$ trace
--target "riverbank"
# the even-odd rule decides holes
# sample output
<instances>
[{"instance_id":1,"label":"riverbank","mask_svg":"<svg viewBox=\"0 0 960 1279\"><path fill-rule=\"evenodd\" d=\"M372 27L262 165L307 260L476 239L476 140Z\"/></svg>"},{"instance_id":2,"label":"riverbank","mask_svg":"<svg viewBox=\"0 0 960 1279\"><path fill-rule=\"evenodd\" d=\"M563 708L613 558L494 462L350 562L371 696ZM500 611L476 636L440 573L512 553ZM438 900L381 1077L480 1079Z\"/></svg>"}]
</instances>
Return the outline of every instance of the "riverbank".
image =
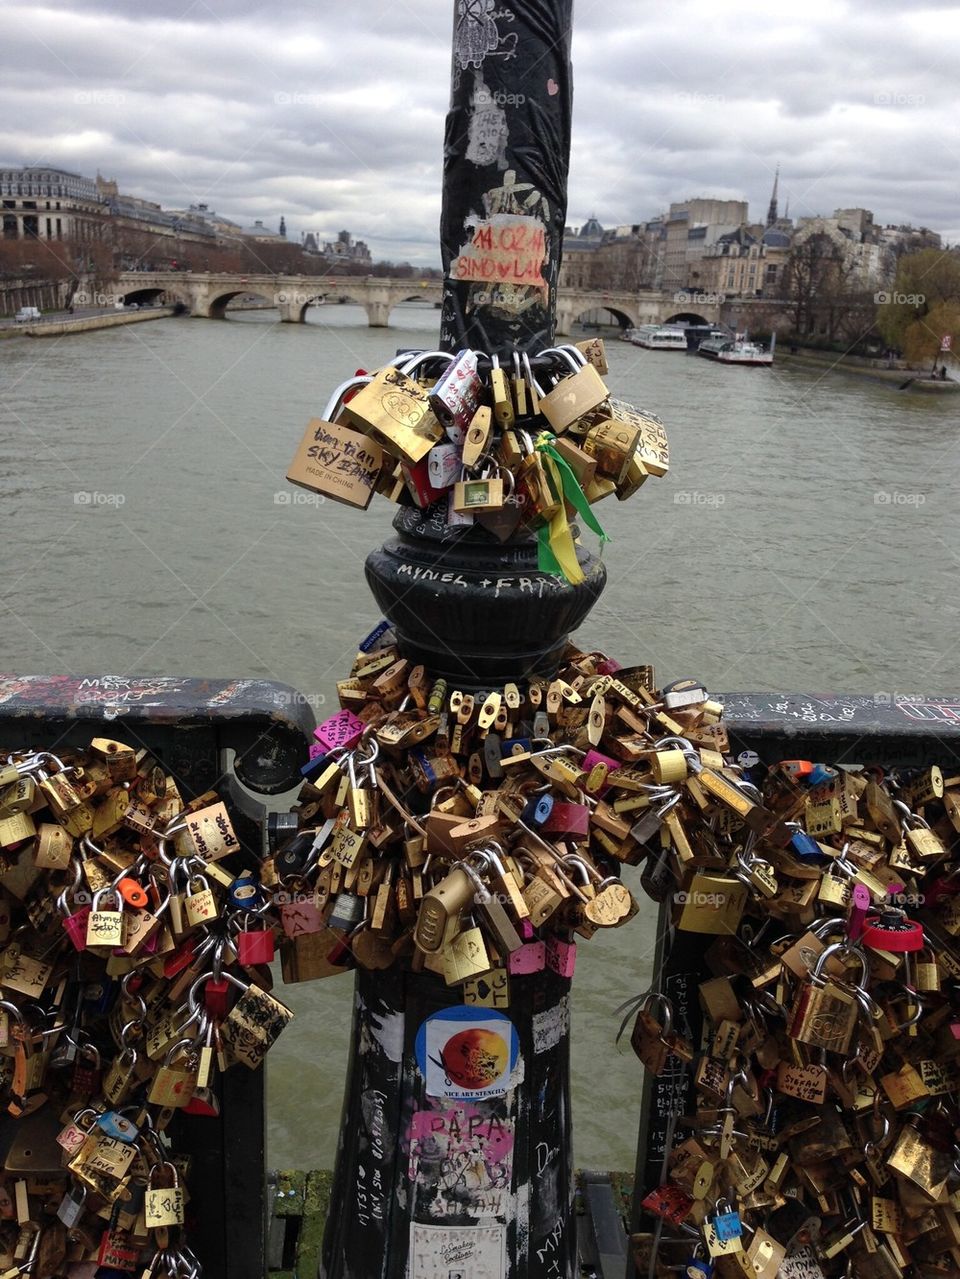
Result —
<instances>
[{"instance_id":1,"label":"riverbank","mask_svg":"<svg viewBox=\"0 0 960 1279\"><path fill-rule=\"evenodd\" d=\"M175 314L175 306L162 306L140 311L120 312L44 321L3 329L2 336L56 337L70 334L110 328L169 317Z\"/></svg>"},{"instance_id":2,"label":"riverbank","mask_svg":"<svg viewBox=\"0 0 960 1279\"><path fill-rule=\"evenodd\" d=\"M775 359L776 366L804 368L853 376L890 384L894 387L936 393L954 393L960 391L960 383L951 381L931 378L928 371L913 370L904 367L892 368L857 357L839 355L829 352L800 349L794 353L778 348Z\"/></svg>"}]
</instances>

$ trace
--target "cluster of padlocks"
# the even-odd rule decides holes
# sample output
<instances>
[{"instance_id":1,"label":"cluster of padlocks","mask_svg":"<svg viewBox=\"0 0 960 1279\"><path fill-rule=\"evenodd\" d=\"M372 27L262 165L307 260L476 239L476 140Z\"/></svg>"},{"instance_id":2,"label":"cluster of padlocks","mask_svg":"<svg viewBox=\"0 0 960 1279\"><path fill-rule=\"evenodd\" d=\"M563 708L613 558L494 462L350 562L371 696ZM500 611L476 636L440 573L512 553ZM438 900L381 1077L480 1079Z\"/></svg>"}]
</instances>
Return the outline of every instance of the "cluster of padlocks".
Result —
<instances>
[{"instance_id":1,"label":"cluster of padlocks","mask_svg":"<svg viewBox=\"0 0 960 1279\"><path fill-rule=\"evenodd\" d=\"M281 908L290 924L288 969L299 980L329 972L331 932L348 929L356 961L375 969L401 962L442 973L448 984L463 984L465 1002L506 1007L510 977L551 967L569 977L574 969L575 938L624 923L636 913L636 903L620 878L619 866L642 858L647 839L658 831L666 755L652 749L655 736L690 731L720 764L720 705L702 698L691 712L691 690L679 686L655 696L649 666L623 670L602 654L570 651L558 676L474 694L450 687L400 656L388 635L373 633L338 691L343 709L319 726L317 755L304 769L299 835L273 858L269 869L292 899ZM670 717L673 707L682 707L686 725Z\"/></svg>"},{"instance_id":2,"label":"cluster of padlocks","mask_svg":"<svg viewBox=\"0 0 960 1279\"><path fill-rule=\"evenodd\" d=\"M602 378L608 371L601 339L549 349L532 359L513 353L512 369L476 352L405 352L373 375L359 374L336 389L321 419L312 420L287 474L288 481L364 510L376 491L397 503L427 509L444 503L448 525L480 525L503 542L523 530L538 534L540 569L581 581L570 520L578 517L601 538L605 536L590 507L611 493L625 501L652 475L665 475L670 460L667 441L661 420L611 396Z\"/></svg>"},{"instance_id":3,"label":"cluster of padlocks","mask_svg":"<svg viewBox=\"0 0 960 1279\"><path fill-rule=\"evenodd\" d=\"M276 942L287 981L397 965L435 971L470 1004L508 1009L512 978L547 968L572 976L577 940L630 919L637 905L621 878L622 865L638 866L645 891L669 905L677 937L696 941L704 1031L694 1043L660 988L640 1001L631 1042L649 1071L689 1073L689 1101L660 1186L645 1201L661 1235L689 1249L688 1273L773 1279L842 1275L952 1274L960 1261L957 1065L960 1031L952 994L960 973L960 887L952 857L960 822L960 780L931 767L910 771L836 769L796 760L767 766L751 755L732 763L720 704L692 679L655 690L652 670L569 648L558 676L469 694L402 659L384 625L364 641L350 676L337 684L342 709L318 727L316 753L305 766L296 834L258 866L240 847L225 807L212 792L188 803L150 754L103 738L81 753L12 755L0 772L0 835L5 941L0 960L0 1047L6 1102L20 1133L6 1157L0 1218L1 1273L50 1277L95 1261L109 1271L188 1275L197 1267L185 1239L187 1165L175 1149L173 1117L216 1114L215 1074L236 1064L256 1069L291 1015L269 991ZM53 1113L62 1172L41 1171L17 1151L37 1144L36 1117Z\"/></svg>"},{"instance_id":4,"label":"cluster of padlocks","mask_svg":"<svg viewBox=\"0 0 960 1279\"><path fill-rule=\"evenodd\" d=\"M945 777L936 765L913 770L839 769L796 759L766 766L754 757L741 757L741 769L704 767L699 751L685 748L686 777L675 778L669 852L651 854L645 881L660 899L672 895L675 944L704 978L698 989L703 1032L697 1043L683 1041L671 1002L659 989L641 1000L631 1043L648 1070L680 1080L678 1134L667 1159L663 1182L643 1204L660 1221L655 1234L687 1254L686 1274L734 1279L821 1279L826 1276L890 1279L906 1274L955 1276L960 1270L960 1122L957 1104L960 1035L955 984L960 978L960 900L955 858L960 819L960 776Z\"/></svg>"},{"instance_id":5,"label":"cluster of padlocks","mask_svg":"<svg viewBox=\"0 0 960 1279\"><path fill-rule=\"evenodd\" d=\"M216 1073L236 1064L255 1069L292 1014L269 993L274 931L247 909L258 893L259 877L243 870L241 849L225 806L214 792L185 803L174 781L148 752L99 737L84 752L12 754L0 768L0 871L3 949L0 953L0 1077L8 1113L17 1120L0 1182L0 1272L4 1277L111 1276L134 1272L152 1276L196 1276L200 1268L186 1241L188 1163L176 1150L168 1128L175 1115L217 1115Z\"/></svg>"}]
</instances>

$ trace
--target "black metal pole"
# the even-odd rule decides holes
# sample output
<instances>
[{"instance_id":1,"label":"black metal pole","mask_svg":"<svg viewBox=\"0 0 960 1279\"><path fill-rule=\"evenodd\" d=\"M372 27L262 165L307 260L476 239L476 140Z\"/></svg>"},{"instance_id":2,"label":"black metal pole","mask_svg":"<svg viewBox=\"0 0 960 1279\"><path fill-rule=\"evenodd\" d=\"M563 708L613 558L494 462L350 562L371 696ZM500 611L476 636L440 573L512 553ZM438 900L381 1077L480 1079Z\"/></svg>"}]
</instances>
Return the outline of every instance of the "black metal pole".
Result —
<instances>
[{"instance_id":1,"label":"black metal pole","mask_svg":"<svg viewBox=\"0 0 960 1279\"><path fill-rule=\"evenodd\" d=\"M451 104L446 123L441 241L444 286L440 345L449 351L469 347L498 355L514 348L531 352L553 344L556 314L556 294L566 213L572 102L570 43L573 0L457 0L454 31Z\"/></svg>"},{"instance_id":2,"label":"black metal pole","mask_svg":"<svg viewBox=\"0 0 960 1279\"><path fill-rule=\"evenodd\" d=\"M326 1279L571 1279L577 1271L569 1096L569 978L548 969L509 977L509 1006L465 1006L463 991L429 972L358 972L353 1042L321 1274ZM441 346L502 354L514 349L535 353L553 342L570 141L571 79L569 52L572 0L456 0L452 100L447 121L441 235L445 278ZM401 653L463 689L495 686L555 672L567 634L578 625L604 588L603 564L583 552L586 580L577 586L538 571L534 543L503 545L488 532L447 526L445 503L426 511L402 510L394 524L399 536L367 557L367 583L396 630ZM491 1090L444 1074L446 1043L457 1043L457 1051L512 1063L502 1085Z\"/></svg>"}]
</instances>

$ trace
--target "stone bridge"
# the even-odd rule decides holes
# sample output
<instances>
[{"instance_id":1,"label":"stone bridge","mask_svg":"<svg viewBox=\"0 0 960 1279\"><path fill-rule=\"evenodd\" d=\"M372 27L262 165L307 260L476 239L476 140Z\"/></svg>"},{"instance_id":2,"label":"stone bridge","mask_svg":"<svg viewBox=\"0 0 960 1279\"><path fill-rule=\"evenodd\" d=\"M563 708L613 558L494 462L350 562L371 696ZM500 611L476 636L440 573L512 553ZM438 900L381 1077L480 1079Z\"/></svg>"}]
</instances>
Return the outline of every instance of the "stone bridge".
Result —
<instances>
[{"instance_id":1,"label":"stone bridge","mask_svg":"<svg viewBox=\"0 0 960 1279\"><path fill-rule=\"evenodd\" d=\"M301 276L222 273L124 272L117 277L116 291L127 303L163 301L185 305L192 316L223 319L230 300L252 295L278 310L281 322L303 323L310 304L346 300L364 307L370 327L387 326L392 309L406 300L441 302L440 280L343 276ZM613 292L561 288L558 293L557 333L569 336L578 318L603 309L623 328L680 319L692 323L715 323L720 320L721 302L714 295L691 292Z\"/></svg>"}]
</instances>

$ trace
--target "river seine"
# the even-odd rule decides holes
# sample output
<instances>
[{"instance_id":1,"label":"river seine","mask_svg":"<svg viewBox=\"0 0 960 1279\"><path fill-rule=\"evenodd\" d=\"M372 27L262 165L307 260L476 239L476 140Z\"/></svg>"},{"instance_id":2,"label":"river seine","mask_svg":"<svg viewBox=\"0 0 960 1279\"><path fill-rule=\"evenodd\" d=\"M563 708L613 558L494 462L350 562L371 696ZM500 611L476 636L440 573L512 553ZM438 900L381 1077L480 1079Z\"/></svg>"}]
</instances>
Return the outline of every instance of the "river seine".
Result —
<instances>
[{"instance_id":1,"label":"river seine","mask_svg":"<svg viewBox=\"0 0 960 1279\"><path fill-rule=\"evenodd\" d=\"M393 508L378 498L366 515L289 488L283 476L309 418L320 415L331 389L358 367L373 368L400 346L433 346L439 312L413 303L395 310L391 330L369 329L357 306L314 307L305 326L279 325L274 312L244 312L224 322L172 319L58 339L16 339L0 344L0 557L0 668L15 673L150 674L273 678L294 685L317 704L335 708L334 681L346 675L359 638L379 619L361 573L366 553L388 534ZM743 689L922 693L960 691L956 583L960 566L960 403L956 397L903 392L864 380L799 371L726 368L671 352L652 352L608 341L611 390L663 417L672 443L672 470L625 504L607 500L595 509L611 538L605 552L610 584L577 639L630 663L653 662L660 681L695 674L717 692ZM574 1121L577 1163L596 1168L632 1168L642 1073L627 1044L615 1048L616 1005L647 987L655 929L652 909L631 924L581 944L574 996ZM332 1166L342 1090L352 985L345 977L278 990L299 1014L269 1057L269 1160L275 1166Z\"/></svg>"}]
</instances>

